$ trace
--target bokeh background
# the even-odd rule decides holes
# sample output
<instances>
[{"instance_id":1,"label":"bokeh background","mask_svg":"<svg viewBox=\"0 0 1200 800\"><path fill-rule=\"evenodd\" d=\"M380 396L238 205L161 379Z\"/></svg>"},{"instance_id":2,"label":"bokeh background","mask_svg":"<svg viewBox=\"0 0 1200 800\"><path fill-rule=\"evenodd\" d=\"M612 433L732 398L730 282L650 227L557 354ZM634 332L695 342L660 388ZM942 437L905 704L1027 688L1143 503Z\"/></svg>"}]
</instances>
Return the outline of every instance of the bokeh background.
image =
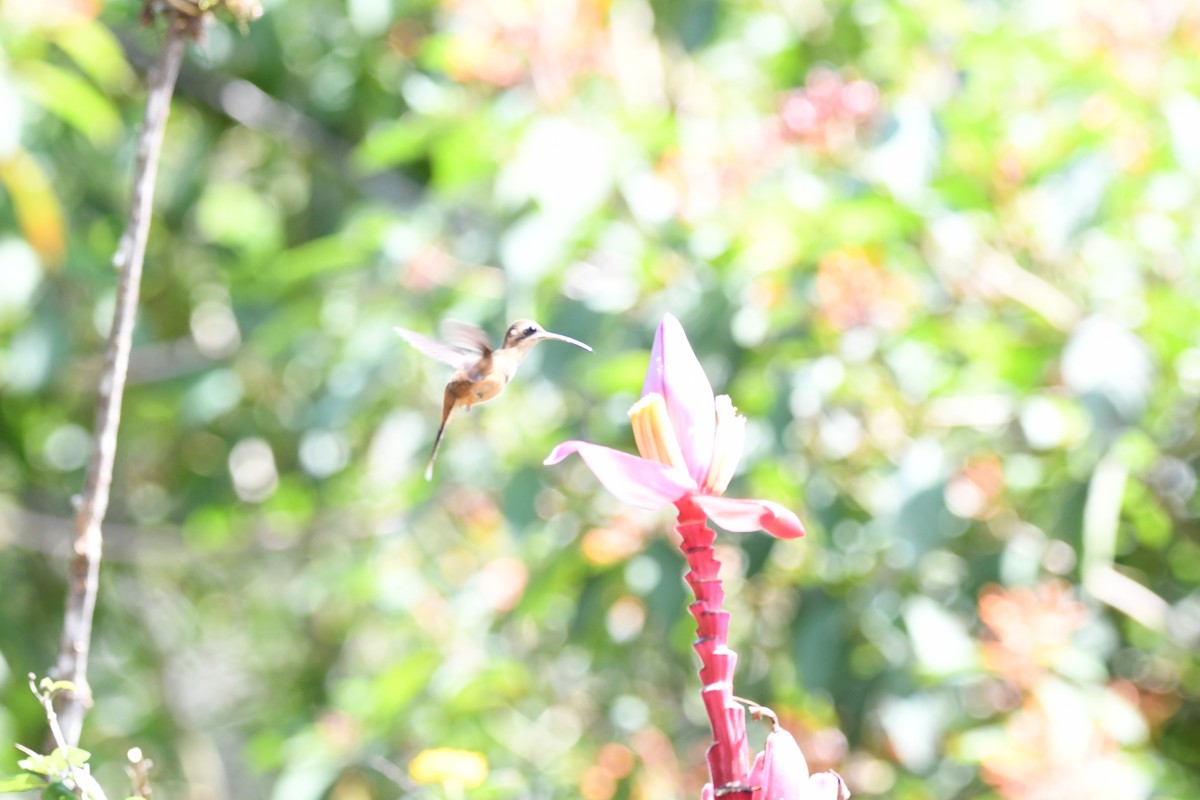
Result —
<instances>
[{"instance_id":1,"label":"bokeh background","mask_svg":"<svg viewBox=\"0 0 1200 800\"><path fill-rule=\"evenodd\" d=\"M749 417L748 448L730 494L774 498L805 518L810 536L791 543L756 535L720 538L739 665L737 693L775 708L817 768L838 768L860 799L1127 800L1200 797L1200 496L1200 10L1188 0L280 0L250 27L219 23L188 55L167 133L109 517L91 677L97 701L83 739L111 796L122 797L124 752L137 744L154 760L157 792L176 799L454 797L411 760L434 747L468 751L487 764L476 798L698 798L707 736L670 517L620 508L576 459L551 469L540 462L558 440L580 437L632 450L626 411L638 395L655 327L666 311L681 318L714 383ZM15 742L39 746L45 723L23 677L51 666L59 634L72 504L88 454L100 355L114 300L112 256L123 223L145 72L163 38L128 0L3 0L0 16L0 772L15 772ZM543 343L503 397L453 421L433 483L420 478L448 371L397 341L392 325L434 334L443 318L473 321L497 335L521 315L592 344L596 355Z\"/></svg>"}]
</instances>

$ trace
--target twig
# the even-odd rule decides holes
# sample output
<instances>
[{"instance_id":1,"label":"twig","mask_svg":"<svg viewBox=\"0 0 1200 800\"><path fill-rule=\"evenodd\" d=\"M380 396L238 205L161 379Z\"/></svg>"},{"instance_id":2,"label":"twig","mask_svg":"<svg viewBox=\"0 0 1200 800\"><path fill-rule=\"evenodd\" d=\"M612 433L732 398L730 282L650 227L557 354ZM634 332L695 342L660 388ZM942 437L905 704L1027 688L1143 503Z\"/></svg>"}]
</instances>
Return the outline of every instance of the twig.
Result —
<instances>
[{"instance_id":1,"label":"twig","mask_svg":"<svg viewBox=\"0 0 1200 800\"><path fill-rule=\"evenodd\" d=\"M149 781L149 773L154 763L145 757L140 747L134 747L127 751L127 758L130 764L125 768L131 780L132 796L144 800L152 800L152 788Z\"/></svg>"},{"instance_id":2,"label":"twig","mask_svg":"<svg viewBox=\"0 0 1200 800\"><path fill-rule=\"evenodd\" d=\"M57 749L61 751L69 766L73 778L77 778L75 765L71 764L66 743L54 708L52 691L43 691L39 688L36 674L30 673L27 677L30 690L38 700L43 707L47 720L51 736Z\"/></svg>"},{"instance_id":3,"label":"twig","mask_svg":"<svg viewBox=\"0 0 1200 800\"><path fill-rule=\"evenodd\" d=\"M398 766L385 758L377 755L368 760L368 765L406 792L415 792L420 789L420 785L410 778L408 774Z\"/></svg>"},{"instance_id":4,"label":"twig","mask_svg":"<svg viewBox=\"0 0 1200 800\"><path fill-rule=\"evenodd\" d=\"M1094 597L1126 615L1151 630L1161 633L1165 632L1185 646L1180 637L1173 635L1169 628L1171 606L1165 599L1146 586L1118 571L1110 564L1100 564L1091 567L1084 575L1084 587Z\"/></svg>"},{"instance_id":5,"label":"twig","mask_svg":"<svg viewBox=\"0 0 1200 800\"><path fill-rule=\"evenodd\" d=\"M82 491L76 502L76 537L73 548L62 636L54 676L74 684L75 689L57 694L56 706L65 742L77 746L91 695L86 678L102 548L102 524L108 506L119 424L151 214L157 168L173 90L189 38L195 35L195 22L168 11L166 39L159 61L149 75L146 107L137 145L131 206L127 226L113 261L120 274L113 323L106 346L95 420L95 440Z\"/></svg>"},{"instance_id":6,"label":"twig","mask_svg":"<svg viewBox=\"0 0 1200 800\"><path fill-rule=\"evenodd\" d=\"M1083 312L1073 300L1047 280L1020 266L1012 256L1002 252L993 252L984 257L977 268L977 274L986 286L1007 296L1034 311L1059 330L1070 331L1083 316Z\"/></svg>"},{"instance_id":7,"label":"twig","mask_svg":"<svg viewBox=\"0 0 1200 800\"><path fill-rule=\"evenodd\" d=\"M29 688L42 706L46 717L56 752L60 755L70 781L77 793L82 793L83 800L107 800L104 791L91 774L88 765L75 763L79 754L72 753L64 738L54 706L54 697L67 690L67 686L54 682L47 678L39 682L34 674L30 673L28 677ZM18 744L17 747L33 759L38 759L39 755L33 751Z\"/></svg>"},{"instance_id":8,"label":"twig","mask_svg":"<svg viewBox=\"0 0 1200 800\"><path fill-rule=\"evenodd\" d=\"M771 723L774 730L780 729L778 717L772 710L753 701L734 695L732 699L746 707L748 712L754 720L758 721L764 719L768 719Z\"/></svg>"}]
</instances>

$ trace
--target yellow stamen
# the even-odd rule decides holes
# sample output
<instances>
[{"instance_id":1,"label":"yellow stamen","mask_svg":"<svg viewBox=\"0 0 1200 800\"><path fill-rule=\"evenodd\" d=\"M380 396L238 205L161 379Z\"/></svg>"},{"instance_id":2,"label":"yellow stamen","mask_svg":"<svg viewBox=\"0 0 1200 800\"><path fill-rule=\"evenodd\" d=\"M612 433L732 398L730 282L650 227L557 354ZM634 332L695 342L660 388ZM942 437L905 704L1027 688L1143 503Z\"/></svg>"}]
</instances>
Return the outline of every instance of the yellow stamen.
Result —
<instances>
[{"instance_id":1,"label":"yellow stamen","mask_svg":"<svg viewBox=\"0 0 1200 800\"><path fill-rule=\"evenodd\" d=\"M643 458L676 467L686 472L688 468L668 414L664 398L659 393L649 393L641 398L628 412L631 422L638 450Z\"/></svg>"},{"instance_id":2,"label":"yellow stamen","mask_svg":"<svg viewBox=\"0 0 1200 800\"><path fill-rule=\"evenodd\" d=\"M726 490L736 470L744 447L746 418L738 414L728 394L715 397L716 421L711 463L703 484L705 490L711 494L720 495Z\"/></svg>"}]
</instances>

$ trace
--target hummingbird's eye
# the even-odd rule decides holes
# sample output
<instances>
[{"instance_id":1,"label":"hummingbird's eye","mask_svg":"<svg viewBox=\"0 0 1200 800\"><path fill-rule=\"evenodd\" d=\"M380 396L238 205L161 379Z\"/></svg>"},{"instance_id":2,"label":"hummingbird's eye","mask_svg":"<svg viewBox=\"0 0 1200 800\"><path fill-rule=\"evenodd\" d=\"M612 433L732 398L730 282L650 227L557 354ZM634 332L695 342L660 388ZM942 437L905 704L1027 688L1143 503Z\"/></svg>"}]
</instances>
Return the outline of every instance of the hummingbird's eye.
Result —
<instances>
[{"instance_id":1,"label":"hummingbird's eye","mask_svg":"<svg viewBox=\"0 0 1200 800\"><path fill-rule=\"evenodd\" d=\"M530 324L524 331L524 336L531 336L537 332L537 327Z\"/></svg>"}]
</instances>

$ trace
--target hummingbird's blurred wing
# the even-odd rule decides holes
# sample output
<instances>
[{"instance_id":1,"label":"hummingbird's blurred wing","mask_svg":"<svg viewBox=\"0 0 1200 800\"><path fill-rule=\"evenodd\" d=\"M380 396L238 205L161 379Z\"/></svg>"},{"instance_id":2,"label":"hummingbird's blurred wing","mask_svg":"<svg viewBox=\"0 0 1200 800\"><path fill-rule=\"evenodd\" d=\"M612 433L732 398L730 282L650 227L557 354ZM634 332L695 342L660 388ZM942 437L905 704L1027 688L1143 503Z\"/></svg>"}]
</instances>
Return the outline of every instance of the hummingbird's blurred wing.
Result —
<instances>
[{"instance_id":1,"label":"hummingbird's blurred wing","mask_svg":"<svg viewBox=\"0 0 1200 800\"><path fill-rule=\"evenodd\" d=\"M471 324L455 320L445 320L441 327L443 337L448 345L460 349L475 351L482 357L492 352L493 348L487 334L479 328Z\"/></svg>"},{"instance_id":2,"label":"hummingbird's blurred wing","mask_svg":"<svg viewBox=\"0 0 1200 800\"><path fill-rule=\"evenodd\" d=\"M480 355L477 351L455 346L438 341L418 333L399 327L395 327L394 332L419 351L428 356L451 366L458 370L478 361Z\"/></svg>"}]
</instances>

